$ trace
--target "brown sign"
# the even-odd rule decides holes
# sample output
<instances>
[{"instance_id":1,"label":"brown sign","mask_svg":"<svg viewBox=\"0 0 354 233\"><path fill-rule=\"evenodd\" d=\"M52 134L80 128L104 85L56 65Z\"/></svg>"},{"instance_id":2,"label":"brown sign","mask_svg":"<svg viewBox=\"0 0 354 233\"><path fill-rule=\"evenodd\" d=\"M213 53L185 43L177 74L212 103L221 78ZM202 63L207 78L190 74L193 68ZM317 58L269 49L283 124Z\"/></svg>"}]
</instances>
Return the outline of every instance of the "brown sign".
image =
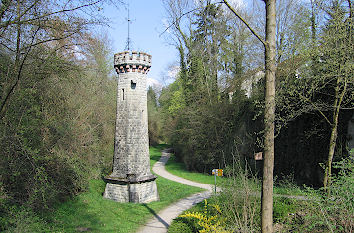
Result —
<instances>
[{"instance_id":1,"label":"brown sign","mask_svg":"<svg viewBox=\"0 0 354 233\"><path fill-rule=\"evenodd\" d=\"M257 160L263 160L263 153L262 152L258 152L254 154L254 159Z\"/></svg>"}]
</instances>

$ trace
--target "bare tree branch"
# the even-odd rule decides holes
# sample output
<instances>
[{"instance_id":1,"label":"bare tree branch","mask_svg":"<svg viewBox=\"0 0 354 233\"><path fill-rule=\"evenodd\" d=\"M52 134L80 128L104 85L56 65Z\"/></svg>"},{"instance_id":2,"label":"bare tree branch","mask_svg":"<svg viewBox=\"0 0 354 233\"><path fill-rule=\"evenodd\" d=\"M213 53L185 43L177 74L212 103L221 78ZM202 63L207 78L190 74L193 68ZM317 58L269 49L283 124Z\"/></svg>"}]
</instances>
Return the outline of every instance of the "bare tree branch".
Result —
<instances>
[{"instance_id":1,"label":"bare tree branch","mask_svg":"<svg viewBox=\"0 0 354 233\"><path fill-rule=\"evenodd\" d=\"M184 13L175 20L173 21L175 22L171 22L173 23L169 25L159 36L160 37L174 25L176 25L179 20L184 16L189 14L201 8L196 8L194 9L193 9L189 11ZM175 26L179 29L179 25L178 28L177 26Z\"/></svg>"},{"instance_id":2,"label":"bare tree branch","mask_svg":"<svg viewBox=\"0 0 354 233\"><path fill-rule=\"evenodd\" d=\"M15 89L19 82L21 77L21 73L24 65L25 60L26 60L29 53L32 48L33 47L29 47L29 48L24 57L21 63L17 73L17 77L15 82L10 89L6 95L5 99L4 100L1 104L0 109L0 119L2 119L4 115L5 111L5 107L7 104L11 95ZM36 31L34 33L32 37L32 43L34 42L36 35L38 32L40 28L39 26Z\"/></svg>"},{"instance_id":3,"label":"bare tree branch","mask_svg":"<svg viewBox=\"0 0 354 233\"><path fill-rule=\"evenodd\" d=\"M0 28L8 27L9 25L16 24L22 24L31 22L37 20L53 15L61 13L69 12L77 10L82 8L87 7L94 5L95 5L103 0L97 0L99 1L95 1L95 2L83 5L73 8L69 9L65 9L58 11L53 12L45 14L42 15L35 18L27 19L29 20L18 21L18 19L15 19L11 21L8 21L4 23L0 24Z\"/></svg>"},{"instance_id":4,"label":"bare tree branch","mask_svg":"<svg viewBox=\"0 0 354 233\"><path fill-rule=\"evenodd\" d=\"M243 19L233 8L228 2L227 0L223 0L223 2L235 15L235 16L241 20L251 32L265 47L266 43L253 29L246 21L246 20Z\"/></svg>"},{"instance_id":5,"label":"bare tree branch","mask_svg":"<svg viewBox=\"0 0 354 233\"><path fill-rule=\"evenodd\" d=\"M61 40L66 39L76 34L78 32L74 32L72 33L62 37L54 38L49 39L37 42L33 44L32 43L28 46L23 49L29 49L30 47L34 47L41 44L53 41L57 41Z\"/></svg>"}]
</instances>

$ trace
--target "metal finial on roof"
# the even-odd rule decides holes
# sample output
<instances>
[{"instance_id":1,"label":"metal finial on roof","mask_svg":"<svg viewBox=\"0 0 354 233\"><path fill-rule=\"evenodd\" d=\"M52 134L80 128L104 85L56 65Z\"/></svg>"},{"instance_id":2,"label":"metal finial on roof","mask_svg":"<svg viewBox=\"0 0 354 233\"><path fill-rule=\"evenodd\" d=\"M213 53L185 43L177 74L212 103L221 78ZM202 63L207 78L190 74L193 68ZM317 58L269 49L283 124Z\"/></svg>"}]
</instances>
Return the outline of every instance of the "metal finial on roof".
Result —
<instances>
[{"instance_id":1,"label":"metal finial on roof","mask_svg":"<svg viewBox=\"0 0 354 233\"><path fill-rule=\"evenodd\" d=\"M131 43L130 32L130 25L132 20L130 18L130 11L129 2L128 0L127 7L128 15L127 19L128 25L128 31L126 45L125 50L131 51L130 50Z\"/></svg>"}]
</instances>

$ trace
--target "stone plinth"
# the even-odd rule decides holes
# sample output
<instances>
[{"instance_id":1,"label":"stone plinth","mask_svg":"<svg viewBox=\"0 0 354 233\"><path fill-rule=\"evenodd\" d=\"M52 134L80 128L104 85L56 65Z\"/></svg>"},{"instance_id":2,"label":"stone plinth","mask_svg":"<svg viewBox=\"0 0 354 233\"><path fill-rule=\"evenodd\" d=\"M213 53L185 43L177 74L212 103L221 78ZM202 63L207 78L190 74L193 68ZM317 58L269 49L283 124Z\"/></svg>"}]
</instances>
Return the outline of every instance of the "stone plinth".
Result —
<instances>
[{"instance_id":1,"label":"stone plinth","mask_svg":"<svg viewBox=\"0 0 354 233\"><path fill-rule=\"evenodd\" d=\"M106 198L121 202L147 202L154 201L159 199L155 182L156 176L152 175L150 168L147 107L147 94L146 75L151 65L151 56L145 53L133 52L126 51L114 55L114 66L118 74L117 106L116 125L113 166L113 172L109 176L105 177L107 183L104 196Z\"/></svg>"},{"instance_id":2,"label":"stone plinth","mask_svg":"<svg viewBox=\"0 0 354 233\"><path fill-rule=\"evenodd\" d=\"M120 180L106 179L107 185L104 194L104 198L110 199L119 202L147 203L153 201L159 200L156 183L155 181L156 177L154 175L152 180L148 180L144 182L139 183L135 183L123 182Z\"/></svg>"}]
</instances>

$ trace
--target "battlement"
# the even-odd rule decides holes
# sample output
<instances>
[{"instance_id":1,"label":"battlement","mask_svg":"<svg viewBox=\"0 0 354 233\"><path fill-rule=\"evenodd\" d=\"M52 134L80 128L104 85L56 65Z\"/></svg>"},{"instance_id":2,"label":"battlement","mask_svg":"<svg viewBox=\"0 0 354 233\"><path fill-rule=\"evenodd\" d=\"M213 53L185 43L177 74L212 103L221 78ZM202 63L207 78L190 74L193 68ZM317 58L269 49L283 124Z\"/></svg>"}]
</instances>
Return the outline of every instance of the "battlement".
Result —
<instances>
[{"instance_id":1,"label":"battlement","mask_svg":"<svg viewBox=\"0 0 354 233\"><path fill-rule=\"evenodd\" d=\"M114 55L114 65L116 69L117 73L135 72L139 72L146 73L148 72L150 67L151 67L151 55L148 54L143 52L131 51L133 52L127 51L123 51L125 52L121 52Z\"/></svg>"},{"instance_id":2,"label":"battlement","mask_svg":"<svg viewBox=\"0 0 354 233\"><path fill-rule=\"evenodd\" d=\"M115 66L119 65L132 64L149 66L150 68L151 64L151 55L148 54L143 52L131 51L133 52L127 51L123 51L125 52L121 52L114 55L114 64Z\"/></svg>"}]
</instances>

